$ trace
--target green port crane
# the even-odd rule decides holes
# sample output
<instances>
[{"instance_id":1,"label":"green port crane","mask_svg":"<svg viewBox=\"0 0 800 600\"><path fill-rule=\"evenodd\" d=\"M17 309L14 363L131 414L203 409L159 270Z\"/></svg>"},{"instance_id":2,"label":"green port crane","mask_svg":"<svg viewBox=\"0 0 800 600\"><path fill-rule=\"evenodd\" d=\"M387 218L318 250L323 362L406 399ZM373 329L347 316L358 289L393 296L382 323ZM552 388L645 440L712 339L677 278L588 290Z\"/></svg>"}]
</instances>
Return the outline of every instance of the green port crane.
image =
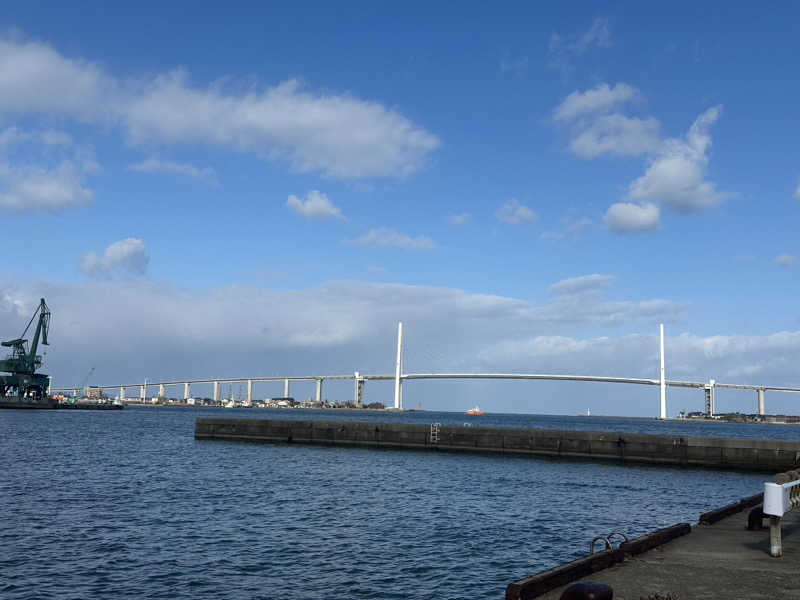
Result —
<instances>
[{"instance_id":1,"label":"green port crane","mask_svg":"<svg viewBox=\"0 0 800 600\"><path fill-rule=\"evenodd\" d=\"M42 364L42 356L37 355L38 346L41 340L42 345L48 345L48 338L50 318L51 314L43 297L20 338L0 342L2 346L11 348L11 352L4 360L0 360L0 372L7 372L7 376L0 374L0 395L4 397L14 395L23 398L41 398L47 393L48 385L48 375L36 373L36 369ZM26 337L38 314L38 319L29 349Z\"/></svg>"}]
</instances>

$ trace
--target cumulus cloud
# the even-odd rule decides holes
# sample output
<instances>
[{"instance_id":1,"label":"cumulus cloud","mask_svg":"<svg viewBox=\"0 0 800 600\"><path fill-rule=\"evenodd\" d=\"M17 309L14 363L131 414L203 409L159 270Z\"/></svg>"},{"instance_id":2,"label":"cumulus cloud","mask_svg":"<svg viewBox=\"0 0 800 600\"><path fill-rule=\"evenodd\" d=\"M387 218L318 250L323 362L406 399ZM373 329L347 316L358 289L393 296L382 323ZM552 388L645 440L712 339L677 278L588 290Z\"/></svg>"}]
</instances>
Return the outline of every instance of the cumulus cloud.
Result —
<instances>
[{"instance_id":1,"label":"cumulus cloud","mask_svg":"<svg viewBox=\"0 0 800 600\"><path fill-rule=\"evenodd\" d=\"M708 154L711 144L710 127L719 119L722 109L720 105L709 109L699 116L691 126L685 139L669 139L663 143L655 157L650 163L644 175L632 182L629 187L628 198L641 203L661 203L681 212L692 212L717 205L731 195L717 190L715 184L705 179L709 158Z\"/></svg>"},{"instance_id":2,"label":"cumulus cloud","mask_svg":"<svg viewBox=\"0 0 800 600\"><path fill-rule=\"evenodd\" d=\"M432 250L437 247L433 240L424 236L413 237L407 234L399 232L389 228L377 228L371 230L362 236L358 238L346 241L352 245L358 245L371 248L398 248L408 250L419 251Z\"/></svg>"},{"instance_id":3,"label":"cumulus cloud","mask_svg":"<svg viewBox=\"0 0 800 600\"><path fill-rule=\"evenodd\" d=\"M139 381L146 372L152 377L241 376L244 372L264 374L265 366L282 369L284 374L351 372L360 367L376 372L393 370L393 344L397 320L403 319L408 331L408 369L480 368L477 352L505 340L525 340L530 335L552 335L574 324L654 323L671 320L683 310L679 304L665 300L609 302L593 296L581 299L558 298L555 302L538 304L517 298L470 293L459 289L384 283L332 282L302 290L276 292L257 286L227 286L198 290L177 288L169 283L135 279L109 281L101 279L75 284L0 284L0 326L9 328L35 307L37 299L44 296L53 311L53 346L48 367L56 372L56 379L73 381L70 364L105 364L97 367L106 382L113 383L117 377ZM438 360L426 364L425 348L436 348ZM495 362L493 367L502 371L504 362Z\"/></svg>"},{"instance_id":4,"label":"cumulus cloud","mask_svg":"<svg viewBox=\"0 0 800 600\"><path fill-rule=\"evenodd\" d=\"M564 279L550 286L548 291L552 294L557 295L575 294L596 291L606 289L612 286L614 281L614 277L610 275L596 274L582 276Z\"/></svg>"},{"instance_id":5,"label":"cumulus cloud","mask_svg":"<svg viewBox=\"0 0 800 600\"><path fill-rule=\"evenodd\" d=\"M275 159L286 159L296 170L317 172L340 178L395 177L409 175L422 167L428 155L440 145L439 139L398 112L379 103L360 99L346 94L318 94L305 90L297 80L290 80L271 87L251 86L243 90L228 82L219 82L205 87L192 85L184 71L164 72L153 77L126 80L115 77L93 63L64 57L46 44L0 40L0 113L27 115L61 115L87 123L121 127L133 144L205 145Z\"/></svg>"},{"instance_id":6,"label":"cumulus cloud","mask_svg":"<svg viewBox=\"0 0 800 600\"><path fill-rule=\"evenodd\" d=\"M450 225L457 226L465 225L469 220L471 216L469 213L462 213L458 214L450 215L447 217L447 221Z\"/></svg>"},{"instance_id":7,"label":"cumulus cloud","mask_svg":"<svg viewBox=\"0 0 800 600\"><path fill-rule=\"evenodd\" d=\"M340 209L333 204L325 194L317 190L312 190L306 194L305 201L294 195L289 195L286 205L294 212L308 219L331 219L329 218L341 219L345 218Z\"/></svg>"},{"instance_id":8,"label":"cumulus cloud","mask_svg":"<svg viewBox=\"0 0 800 600\"><path fill-rule=\"evenodd\" d=\"M661 124L654 118L641 119L618 114L600 115L584 127L577 129L570 143L570 148L577 156L587 159L591 159L606 155L629 156L639 156L655 150L660 144L659 130Z\"/></svg>"},{"instance_id":9,"label":"cumulus cloud","mask_svg":"<svg viewBox=\"0 0 800 600\"><path fill-rule=\"evenodd\" d=\"M212 182L216 182L216 173L213 168L205 167L201 168L188 163L180 163L151 157L141 162L134 164L128 166L128 170L147 173L163 173L180 175Z\"/></svg>"},{"instance_id":10,"label":"cumulus cloud","mask_svg":"<svg viewBox=\"0 0 800 600\"><path fill-rule=\"evenodd\" d=\"M651 230L658 227L660 220L660 210L657 205L650 203L640 204L624 202L620 202L612 205L608 208L604 216L604 222L607 228L612 231L621 233Z\"/></svg>"},{"instance_id":11,"label":"cumulus cloud","mask_svg":"<svg viewBox=\"0 0 800 600\"><path fill-rule=\"evenodd\" d=\"M41 211L46 212L55 212L71 207L81 206L92 201L93 193L86 185L86 178L98 169L87 148L76 146L68 133L52 130L23 130L16 127L11 127L0 131L0 209L17 212Z\"/></svg>"},{"instance_id":12,"label":"cumulus cloud","mask_svg":"<svg viewBox=\"0 0 800 600\"><path fill-rule=\"evenodd\" d=\"M736 335L703 337L687 333L666 338L667 379L702 382L712 378L728 383L787 385L799 386L800 382L789 366L800 359L800 332L780 332L767 335ZM627 372L643 377L657 378L658 350L658 336L655 332L651 335L631 335L618 338L601 337L584 339L560 335L535 335L525 338L502 340L488 346L481 352L480 357L486 364L505 364L521 368L525 364L535 364L544 372L559 372L567 365L583 365L582 372L613 374L620 372L618 365L626 365ZM697 405L701 406L702 400L698 394ZM722 401L726 392L720 389Z\"/></svg>"},{"instance_id":13,"label":"cumulus cloud","mask_svg":"<svg viewBox=\"0 0 800 600\"><path fill-rule=\"evenodd\" d=\"M798 260L796 256L786 253L782 253L775 257L774 262L779 265L786 268L793 268L797 266Z\"/></svg>"},{"instance_id":14,"label":"cumulus cloud","mask_svg":"<svg viewBox=\"0 0 800 600\"><path fill-rule=\"evenodd\" d=\"M558 122L568 123L585 116L597 113L607 113L621 105L641 96L638 89L626 83L618 83L611 87L606 83L602 83L593 88L582 92L577 90L569 94L554 111L554 119Z\"/></svg>"},{"instance_id":15,"label":"cumulus cloud","mask_svg":"<svg viewBox=\"0 0 800 600\"><path fill-rule=\"evenodd\" d=\"M530 208L520 203L519 199L512 198L497 209L495 213L496 218L502 222L514 225L518 225L536 222L538 218L537 214Z\"/></svg>"},{"instance_id":16,"label":"cumulus cloud","mask_svg":"<svg viewBox=\"0 0 800 600\"><path fill-rule=\"evenodd\" d=\"M591 159L606 155L617 156L637 156L655 151L660 145L660 123L654 118L641 118L626 116L619 111L623 105L641 97L640 92L634 87L625 83L617 83L612 87L605 83L601 83L594 88L584 91L575 91L568 95L554 111L554 119L556 123L569 126L570 132L570 150L580 158Z\"/></svg>"},{"instance_id":17,"label":"cumulus cloud","mask_svg":"<svg viewBox=\"0 0 800 600\"><path fill-rule=\"evenodd\" d=\"M622 106L641 97L639 91L628 84L618 83L612 87L604 82L591 89L571 92L555 109L553 118L556 123L569 127L571 151L580 158L595 159L604 156L648 156L648 165L644 174L629 184L624 200L609 207L604 218L607 227L615 232L639 231L656 228L660 218L660 206L667 206L684 214L714 207L732 195L718 190L716 185L707 179L710 149L712 144L710 129L721 115L722 106L712 107L697 117L684 138L660 139L660 122L651 116L643 118L621 114Z\"/></svg>"},{"instance_id":18,"label":"cumulus cloud","mask_svg":"<svg viewBox=\"0 0 800 600\"><path fill-rule=\"evenodd\" d=\"M101 256L91 251L83 256L80 263L80 268L89 277L106 277L118 273L127 273L137 275L144 275L149 262L149 256L146 245L141 239L133 238L127 238L109 245Z\"/></svg>"},{"instance_id":19,"label":"cumulus cloud","mask_svg":"<svg viewBox=\"0 0 800 600\"><path fill-rule=\"evenodd\" d=\"M570 69L572 59L583 54L592 47L606 48L612 46L608 18L596 18L588 30L582 33L563 36L555 32L551 34L548 50L548 62L550 67L559 69L565 73Z\"/></svg>"}]
</instances>

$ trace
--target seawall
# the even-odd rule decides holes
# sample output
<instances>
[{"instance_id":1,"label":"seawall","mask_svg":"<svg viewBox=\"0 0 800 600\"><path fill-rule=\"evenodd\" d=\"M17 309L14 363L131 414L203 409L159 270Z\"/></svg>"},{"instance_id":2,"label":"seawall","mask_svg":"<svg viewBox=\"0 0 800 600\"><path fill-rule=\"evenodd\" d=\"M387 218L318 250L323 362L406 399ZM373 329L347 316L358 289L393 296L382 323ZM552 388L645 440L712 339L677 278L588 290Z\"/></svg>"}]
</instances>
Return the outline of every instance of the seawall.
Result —
<instances>
[{"instance_id":1,"label":"seawall","mask_svg":"<svg viewBox=\"0 0 800 600\"><path fill-rule=\"evenodd\" d=\"M445 451L457 451L610 460L629 462L774 472L790 470L800 464L800 442L786 441L703 437L678 437L659 435L559 430L440 426L437 436L431 425L392 423L299 421L293 420L209 418L198 418L195 425L195 438L201 440L229 440L259 442L281 442Z\"/></svg>"}]
</instances>

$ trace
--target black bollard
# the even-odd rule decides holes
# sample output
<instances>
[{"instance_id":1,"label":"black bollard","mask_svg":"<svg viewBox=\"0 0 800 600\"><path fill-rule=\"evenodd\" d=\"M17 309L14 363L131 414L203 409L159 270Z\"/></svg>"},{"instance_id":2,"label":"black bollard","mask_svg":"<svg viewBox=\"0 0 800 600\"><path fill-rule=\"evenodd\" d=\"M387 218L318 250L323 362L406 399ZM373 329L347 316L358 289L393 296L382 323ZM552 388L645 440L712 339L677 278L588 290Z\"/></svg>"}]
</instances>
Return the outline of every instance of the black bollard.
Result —
<instances>
[{"instance_id":1,"label":"black bollard","mask_svg":"<svg viewBox=\"0 0 800 600\"><path fill-rule=\"evenodd\" d=\"M749 512L748 517L747 530L752 531L758 531L763 529L763 520L765 516L763 512L763 508L760 506L754 508Z\"/></svg>"},{"instance_id":2,"label":"black bollard","mask_svg":"<svg viewBox=\"0 0 800 600\"><path fill-rule=\"evenodd\" d=\"M590 582L579 582L568 587L560 596L560 600L613 600L613 590L609 585Z\"/></svg>"}]
</instances>

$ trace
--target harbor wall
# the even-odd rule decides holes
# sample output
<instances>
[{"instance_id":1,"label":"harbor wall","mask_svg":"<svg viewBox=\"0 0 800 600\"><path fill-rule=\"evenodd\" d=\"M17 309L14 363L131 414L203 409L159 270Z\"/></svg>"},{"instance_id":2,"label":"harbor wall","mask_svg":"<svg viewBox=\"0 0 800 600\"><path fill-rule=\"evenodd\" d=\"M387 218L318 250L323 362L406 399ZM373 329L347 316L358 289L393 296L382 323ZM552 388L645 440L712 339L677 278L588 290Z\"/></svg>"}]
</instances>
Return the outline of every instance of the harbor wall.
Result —
<instances>
[{"instance_id":1,"label":"harbor wall","mask_svg":"<svg viewBox=\"0 0 800 600\"><path fill-rule=\"evenodd\" d=\"M800 442L788 441L677 436L561 430L495 428L441 425L436 437L430 425L397 423L335 422L258 419L200 418L195 423L195 438L201 440L229 440L259 442L280 442L444 451L459 451L608 460L628 462L773 472L791 470L800 464Z\"/></svg>"}]
</instances>

